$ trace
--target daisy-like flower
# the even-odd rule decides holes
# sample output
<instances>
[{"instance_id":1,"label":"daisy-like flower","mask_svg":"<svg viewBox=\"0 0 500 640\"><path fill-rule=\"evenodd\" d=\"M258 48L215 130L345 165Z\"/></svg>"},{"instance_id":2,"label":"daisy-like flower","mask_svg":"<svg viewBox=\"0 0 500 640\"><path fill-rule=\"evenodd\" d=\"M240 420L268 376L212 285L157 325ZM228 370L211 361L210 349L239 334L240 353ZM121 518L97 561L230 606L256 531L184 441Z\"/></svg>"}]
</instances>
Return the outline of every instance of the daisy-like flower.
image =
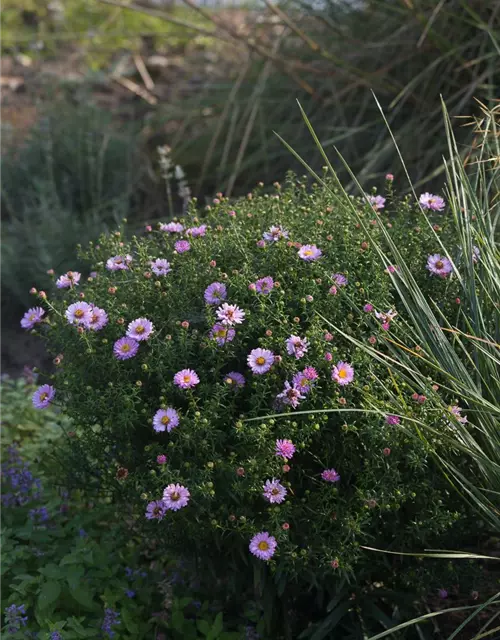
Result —
<instances>
[{"instance_id":1,"label":"daisy-like flower","mask_svg":"<svg viewBox=\"0 0 500 640\"><path fill-rule=\"evenodd\" d=\"M182 253L186 252L190 250L191 246L189 242L185 240L180 240L175 243L174 247L177 252L178 253Z\"/></svg>"},{"instance_id":2,"label":"daisy-like flower","mask_svg":"<svg viewBox=\"0 0 500 640\"><path fill-rule=\"evenodd\" d=\"M343 287L347 285L348 281L347 277L343 274L339 273L334 273L331 277L335 284L339 287Z\"/></svg>"},{"instance_id":3,"label":"daisy-like flower","mask_svg":"<svg viewBox=\"0 0 500 640\"><path fill-rule=\"evenodd\" d=\"M289 232L284 229L280 226L271 226L269 230L263 233L263 239L268 242L276 242L282 238L289 238Z\"/></svg>"},{"instance_id":4,"label":"daisy-like flower","mask_svg":"<svg viewBox=\"0 0 500 640\"><path fill-rule=\"evenodd\" d=\"M317 380L319 376L315 368L310 366L304 369L302 373L308 380L313 381Z\"/></svg>"},{"instance_id":5,"label":"daisy-like flower","mask_svg":"<svg viewBox=\"0 0 500 640\"><path fill-rule=\"evenodd\" d=\"M190 493L187 488L179 484L171 484L164 488L163 497L163 501L166 507L166 509L176 511L188 505L190 497Z\"/></svg>"},{"instance_id":6,"label":"daisy-like flower","mask_svg":"<svg viewBox=\"0 0 500 640\"><path fill-rule=\"evenodd\" d=\"M77 272L69 271L67 273L60 276L56 281L56 287L60 289L65 288L69 288L75 286L77 286L79 282L81 277L81 273Z\"/></svg>"},{"instance_id":7,"label":"daisy-like flower","mask_svg":"<svg viewBox=\"0 0 500 640\"><path fill-rule=\"evenodd\" d=\"M241 388L245 386L245 378L241 373L237 372L231 372L224 375L224 381L226 384L235 388Z\"/></svg>"},{"instance_id":8,"label":"daisy-like flower","mask_svg":"<svg viewBox=\"0 0 500 640\"><path fill-rule=\"evenodd\" d=\"M263 531L253 536L250 542L249 547L250 552L259 559L266 561L270 560L276 551L277 545L276 539L267 532Z\"/></svg>"},{"instance_id":9,"label":"daisy-like flower","mask_svg":"<svg viewBox=\"0 0 500 640\"><path fill-rule=\"evenodd\" d=\"M215 282L208 286L205 290L204 295L205 302L208 304L219 304L226 300L227 296L227 291L226 287L223 283Z\"/></svg>"},{"instance_id":10,"label":"daisy-like flower","mask_svg":"<svg viewBox=\"0 0 500 640\"><path fill-rule=\"evenodd\" d=\"M184 369L174 374L174 384L182 389L189 389L195 387L200 381L199 377L195 371L190 369Z\"/></svg>"},{"instance_id":11,"label":"daisy-like flower","mask_svg":"<svg viewBox=\"0 0 500 640\"><path fill-rule=\"evenodd\" d=\"M441 277L446 278L453 270L452 264L448 258L437 254L433 254L428 257L426 268L433 274Z\"/></svg>"},{"instance_id":12,"label":"daisy-like flower","mask_svg":"<svg viewBox=\"0 0 500 640\"><path fill-rule=\"evenodd\" d=\"M65 312L65 316L69 324L85 324L91 320L92 316L92 306L85 302L77 302L70 305Z\"/></svg>"},{"instance_id":13,"label":"daisy-like flower","mask_svg":"<svg viewBox=\"0 0 500 640\"><path fill-rule=\"evenodd\" d=\"M389 414L390 415L386 415L385 420L388 425L396 425L400 424L401 420L398 416Z\"/></svg>"},{"instance_id":14,"label":"daisy-like flower","mask_svg":"<svg viewBox=\"0 0 500 640\"><path fill-rule=\"evenodd\" d=\"M309 342L306 338L302 338L298 336L292 335L286 340L287 354L294 355L296 359L302 358L308 350Z\"/></svg>"},{"instance_id":15,"label":"daisy-like flower","mask_svg":"<svg viewBox=\"0 0 500 640\"><path fill-rule=\"evenodd\" d=\"M310 392L313 386L314 382L318 377L318 375L314 367L307 367L302 371L297 373L293 376L292 381L293 386L299 390L301 394L306 394Z\"/></svg>"},{"instance_id":16,"label":"daisy-like flower","mask_svg":"<svg viewBox=\"0 0 500 640\"><path fill-rule=\"evenodd\" d=\"M158 258L150 262L151 269L156 276L162 276L167 275L171 271L171 267L169 262L165 259Z\"/></svg>"},{"instance_id":17,"label":"daisy-like flower","mask_svg":"<svg viewBox=\"0 0 500 640\"><path fill-rule=\"evenodd\" d=\"M276 396L276 400L281 403L293 407L291 408L296 408L305 397L306 396L302 395L303 390L298 388L294 385L290 385L289 381L286 381L282 392Z\"/></svg>"},{"instance_id":18,"label":"daisy-like flower","mask_svg":"<svg viewBox=\"0 0 500 640\"><path fill-rule=\"evenodd\" d=\"M467 424L468 420L466 416L462 416L461 413L462 409L459 406L456 405L448 407L449 412L453 415L458 422L462 424Z\"/></svg>"},{"instance_id":19,"label":"daisy-like flower","mask_svg":"<svg viewBox=\"0 0 500 640\"><path fill-rule=\"evenodd\" d=\"M371 195L367 197L370 203L370 204L375 211L380 210L384 208L385 208L385 204L386 200L387 199L380 195L375 196Z\"/></svg>"},{"instance_id":20,"label":"daisy-like flower","mask_svg":"<svg viewBox=\"0 0 500 640\"><path fill-rule=\"evenodd\" d=\"M231 342L234 338L236 333L234 329L226 326L220 323L215 323L210 332L210 337L216 340L217 344L221 346L225 345L227 342Z\"/></svg>"},{"instance_id":21,"label":"daisy-like flower","mask_svg":"<svg viewBox=\"0 0 500 640\"><path fill-rule=\"evenodd\" d=\"M322 251L315 245L303 245L298 252L299 257L305 261L314 261L319 259L322 255Z\"/></svg>"},{"instance_id":22,"label":"daisy-like flower","mask_svg":"<svg viewBox=\"0 0 500 640\"><path fill-rule=\"evenodd\" d=\"M40 409L45 409L51 403L55 396L56 391L54 387L50 385L46 384L39 387L34 393L32 397L32 403L35 408Z\"/></svg>"},{"instance_id":23,"label":"daisy-like flower","mask_svg":"<svg viewBox=\"0 0 500 640\"><path fill-rule=\"evenodd\" d=\"M129 264L132 262L132 257L129 255L124 256L118 255L108 259L106 263L106 268L111 271L123 270L127 270L129 268Z\"/></svg>"},{"instance_id":24,"label":"daisy-like flower","mask_svg":"<svg viewBox=\"0 0 500 640\"><path fill-rule=\"evenodd\" d=\"M175 222L171 222L166 224L161 222L160 227L160 231L161 231L169 233L182 233L184 229L183 225L180 223Z\"/></svg>"},{"instance_id":25,"label":"daisy-like flower","mask_svg":"<svg viewBox=\"0 0 500 640\"><path fill-rule=\"evenodd\" d=\"M154 327L151 321L145 318L139 318L129 323L126 333L127 337L131 338L138 341L145 341L149 339L154 330Z\"/></svg>"},{"instance_id":26,"label":"daisy-like flower","mask_svg":"<svg viewBox=\"0 0 500 640\"><path fill-rule=\"evenodd\" d=\"M274 287L274 282L272 276L267 276L259 279L255 282L255 288L258 293L266 295L270 293Z\"/></svg>"},{"instance_id":27,"label":"daisy-like flower","mask_svg":"<svg viewBox=\"0 0 500 640\"><path fill-rule=\"evenodd\" d=\"M325 469L321 474L322 479L328 482L330 482L334 483L340 481L340 476L335 469L331 468L333 469Z\"/></svg>"},{"instance_id":28,"label":"daisy-like flower","mask_svg":"<svg viewBox=\"0 0 500 640\"><path fill-rule=\"evenodd\" d=\"M45 310L40 307L33 307L28 310L24 315L20 322L22 328L28 330L33 328L37 324L41 322L45 314Z\"/></svg>"},{"instance_id":29,"label":"daisy-like flower","mask_svg":"<svg viewBox=\"0 0 500 640\"><path fill-rule=\"evenodd\" d=\"M267 373L273 365L275 356L270 350L260 348L256 348L251 351L247 358L247 363L254 374L261 375Z\"/></svg>"},{"instance_id":30,"label":"daisy-like flower","mask_svg":"<svg viewBox=\"0 0 500 640\"><path fill-rule=\"evenodd\" d=\"M119 360L124 360L129 359L133 357L137 354L139 347L139 342L131 338L127 337L124 337L117 340L114 345L113 350L115 357Z\"/></svg>"},{"instance_id":31,"label":"daisy-like flower","mask_svg":"<svg viewBox=\"0 0 500 640\"><path fill-rule=\"evenodd\" d=\"M91 311L91 317L87 320L84 321L84 326L88 329L95 331L100 330L105 327L108 322L108 316L105 310L95 306L92 306Z\"/></svg>"},{"instance_id":32,"label":"daisy-like flower","mask_svg":"<svg viewBox=\"0 0 500 640\"><path fill-rule=\"evenodd\" d=\"M283 502L287 494L287 490L278 480L273 478L272 480L267 480L263 486L263 497L271 503L274 504L279 504Z\"/></svg>"},{"instance_id":33,"label":"daisy-like flower","mask_svg":"<svg viewBox=\"0 0 500 640\"><path fill-rule=\"evenodd\" d=\"M431 210L436 211L442 211L445 207L445 202L442 197L425 192L421 195L419 199L419 203L423 209Z\"/></svg>"},{"instance_id":34,"label":"daisy-like flower","mask_svg":"<svg viewBox=\"0 0 500 640\"><path fill-rule=\"evenodd\" d=\"M216 314L218 318L222 323L227 326L232 326L236 324L242 324L245 318L245 312L236 305L231 305L224 303L216 310Z\"/></svg>"},{"instance_id":35,"label":"daisy-like flower","mask_svg":"<svg viewBox=\"0 0 500 640\"><path fill-rule=\"evenodd\" d=\"M193 227L186 230L186 235L193 237L191 238L202 237L206 235L207 228L207 225L204 225L204 224L197 227Z\"/></svg>"},{"instance_id":36,"label":"daisy-like flower","mask_svg":"<svg viewBox=\"0 0 500 640\"><path fill-rule=\"evenodd\" d=\"M334 367L332 371L332 379L342 386L347 385L353 381L354 375L354 368L350 364L345 362L339 361Z\"/></svg>"},{"instance_id":37,"label":"daisy-like flower","mask_svg":"<svg viewBox=\"0 0 500 640\"><path fill-rule=\"evenodd\" d=\"M167 512L167 508L164 502L160 500L157 501L153 501L148 503L146 511L145 516L148 520L156 519L161 521Z\"/></svg>"},{"instance_id":38,"label":"daisy-like flower","mask_svg":"<svg viewBox=\"0 0 500 640\"><path fill-rule=\"evenodd\" d=\"M375 317L383 323L389 323L393 321L394 319L398 314L398 312L392 309L391 309L386 312L375 312Z\"/></svg>"},{"instance_id":39,"label":"daisy-like flower","mask_svg":"<svg viewBox=\"0 0 500 640\"><path fill-rule=\"evenodd\" d=\"M288 439L277 439L275 446L275 454L277 457L281 457L287 460L291 459L296 451L296 448L292 441Z\"/></svg>"},{"instance_id":40,"label":"daisy-like flower","mask_svg":"<svg viewBox=\"0 0 500 640\"><path fill-rule=\"evenodd\" d=\"M170 407L166 409L161 409L157 411L153 418L153 427L156 432L164 432L165 430L170 433L171 431L179 425L179 416L176 410Z\"/></svg>"}]
</instances>

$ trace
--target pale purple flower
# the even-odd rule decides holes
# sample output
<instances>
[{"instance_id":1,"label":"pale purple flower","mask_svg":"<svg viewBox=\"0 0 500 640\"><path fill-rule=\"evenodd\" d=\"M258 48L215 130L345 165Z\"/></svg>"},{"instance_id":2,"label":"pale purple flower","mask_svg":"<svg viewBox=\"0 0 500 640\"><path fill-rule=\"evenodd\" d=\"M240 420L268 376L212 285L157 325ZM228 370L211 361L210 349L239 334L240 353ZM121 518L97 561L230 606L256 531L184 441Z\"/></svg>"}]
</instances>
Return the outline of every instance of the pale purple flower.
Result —
<instances>
[{"instance_id":1,"label":"pale purple flower","mask_svg":"<svg viewBox=\"0 0 500 640\"><path fill-rule=\"evenodd\" d=\"M169 262L165 259L158 258L152 261L151 261L150 265L152 270L155 275L160 276L167 275L171 271L171 267Z\"/></svg>"},{"instance_id":2,"label":"pale purple flower","mask_svg":"<svg viewBox=\"0 0 500 640\"><path fill-rule=\"evenodd\" d=\"M393 321L394 319L398 314L398 312L392 309L391 309L386 312L375 312L375 317L383 323L389 323Z\"/></svg>"},{"instance_id":3,"label":"pale purple flower","mask_svg":"<svg viewBox=\"0 0 500 640\"><path fill-rule=\"evenodd\" d=\"M426 268L433 274L441 277L445 278L453 271L453 267L450 261L447 257L442 256L438 254L433 254L428 257Z\"/></svg>"},{"instance_id":4,"label":"pale purple flower","mask_svg":"<svg viewBox=\"0 0 500 640\"><path fill-rule=\"evenodd\" d=\"M195 387L200 381L199 377L195 371L191 369L184 369L174 374L174 384L183 389L189 389Z\"/></svg>"},{"instance_id":5,"label":"pale purple flower","mask_svg":"<svg viewBox=\"0 0 500 640\"><path fill-rule=\"evenodd\" d=\"M305 261L314 261L318 259L322 256L322 251L315 245L303 245L298 252L299 257Z\"/></svg>"},{"instance_id":6,"label":"pale purple flower","mask_svg":"<svg viewBox=\"0 0 500 640\"><path fill-rule=\"evenodd\" d=\"M88 329L95 331L100 330L105 327L108 322L108 316L105 310L95 306L92 306L91 311L91 317L84 321L84 326Z\"/></svg>"},{"instance_id":7,"label":"pale purple flower","mask_svg":"<svg viewBox=\"0 0 500 640\"><path fill-rule=\"evenodd\" d=\"M129 268L129 264L132 262L132 257L129 255L124 256L118 255L108 259L106 263L106 268L111 271L123 270L127 270Z\"/></svg>"},{"instance_id":8,"label":"pale purple flower","mask_svg":"<svg viewBox=\"0 0 500 640\"><path fill-rule=\"evenodd\" d=\"M280 226L271 226L269 230L263 233L263 239L268 242L277 242L280 238L289 238L289 232L284 229Z\"/></svg>"},{"instance_id":9,"label":"pale purple flower","mask_svg":"<svg viewBox=\"0 0 500 640\"><path fill-rule=\"evenodd\" d=\"M226 300L227 296L227 291L226 287L223 283L215 282L208 286L205 290L204 295L205 302L208 304L219 304Z\"/></svg>"},{"instance_id":10,"label":"pale purple flower","mask_svg":"<svg viewBox=\"0 0 500 640\"><path fill-rule=\"evenodd\" d=\"M206 235L207 225L204 225L204 224L197 227L193 227L186 230L186 235L190 236L194 238L198 237L202 237Z\"/></svg>"},{"instance_id":11,"label":"pale purple flower","mask_svg":"<svg viewBox=\"0 0 500 640\"><path fill-rule=\"evenodd\" d=\"M368 303L364 305L363 310L364 312L368 313L372 312L374 308L372 304L370 303Z\"/></svg>"},{"instance_id":12,"label":"pale purple flower","mask_svg":"<svg viewBox=\"0 0 500 640\"><path fill-rule=\"evenodd\" d=\"M274 362L275 356L270 350L260 348L256 348L251 351L247 358L248 365L254 374L261 375L267 373L271 368Z\"/></svg>"},{"instance_id":13,"label":"pale purple flower","mask_svg":"<svg viewBox=\"0 0 500 640\"><path fill-rule=\"evenodd\" d=\"M340 476L335 469L331 468L333 469L325 469L321 474L322 479L328 482L330 482L334 483L340 481Z\"/></svg>"},{"instance_id":14,"label":"pale purple flower","mask_svg":"<svg viewBox=\"0 0 500 640\"><path fill-rule=\"evenodd\" d=\"M375 196L371 195L367 197L373 209L377 211L381 209L385 208L385 204L386 200L387 199L380 195Z\"/></svg>"},{"instance_id":15,"label":"pale purple flower","mask_svg":"<svg viewBox=\"0 0 500 640\"><path fill-rule=\"evenodd\" d=\"M346 276L344 274L340 273L336 273L331 276L332 279L338 287L343 287L347 285L348 284L348 280Z\"/></svg>"},{"instance_id":16,"label":"pale purple flower","mask_svg":"<svg viewBox=\"0 0 500 640\"><path fill-rule=\"evenodd\" d=\"M131 338L138 341L145 341L149 339L154 330L154 326L151 321L145 318L139 318L129 323L126 333L127 337Z\"/></svg>"},{"instance_id":17,"label":"pale purple flower","mask_svg":"<svg viewBox=\"0 0 500 640\"><path fill-rule=\"evenodd\" d=\"M245 312L236 305L231 305L224 303L216 310L216 314L218 318L222 323L227 326L232 326L236 324L242 324L245 318Z\"/></svg>"},{"instance_id":18,"label":"pale purple flower","mask_svg":"<svg viewBox=\"0 0 500 640\"><path fill-rule=\"evenodd\" d=\"M48 407L54 399L56 392L55 388L50 385L46 384L39 387L33 394L32 399L32 403L35 408L40 409L44 409Z\"/></svg>"},{"instance_id":19,"label":"pale purple flower","mask_svg":"<svg viewBox=\"0 0 500 640\"><path fill-rule=\"evenodd\" d=\"M84 325L92 319L92 306L85 302L77 302L70 305L65 312L65 316L69 324L82 324Z\"/></svg>"},{"instance_id":20,"label":"pale purple flower","mask_svg":"<svg viewBox=\"0 0 500 640\"><path fill-rule=\"evenodd\" d=\"M174 247L177 252L178 253L182 253L186 252L190 250L191 246L189 242L185 240L180 240L175 243Z\"/></svg>"},{"instance_id":21,"label":"pale purple flower","mask_svg":"<svg viewBox=\"0 0 500 640\"><path fill-rule=\"evenodd\" d=\"M33 328L37 324L41 322L45 314L45 310L40 307L33 307L28 310L24 315L20 322L22 328L27 330Z\"/></svg>"},{"instance_id":22,"label":"pale purple flower","mask_svg":"<svg viewBox=\"0 0 500 640\"><path fill-rule=\"evenodd\" d=\"M480 259L480 251L478 247L477 246L473 246L472 249L472 261L473 263L477 263Z\"/></svg>"},{"instance_id":23,"label":"pale purple flower","mask_svg":"<svg viewBox=\"0 0 500 640\"><path fill-rule=\"evenodd\" d=\"M442 197L425 192L421 195L419 199L419 203L423 209L426 209L436 211L442 211L445 207L445 202Z\"/></svg>"},{"instance_id":24,"label":"pale purple flower","mask_svg":"<svg viewBox=\"0 0 500 640\"><path fill-rule=\"evenodd\" d=\"M26 626L29 617L26 614L26 605L22 604L20 606L13 604L4 609L6 629L7 633L10 635L16 634L22 627Z\"/></svg>"},{"instance_id":25,"label":"pale purple flower","mask_svg":"<svg viewBox=\"0 0 500 640\"><path fill-rule=\"evenodd\" d=\"M301 394L306 394L310 392L313 386L314 381L319 377L314 367L306 367L302 372L298 372L293 376L292 381L293 386L300 390Z\"/></svg>"},{"instance_id":26,"label":"pale purple flower","mask_svg":"<svg viewBox=\"0 0 500 640\"><path fill-rule=\"evenodd\" d=\"M60 289L65 288L74 287L72 286L77 286L79 282L81 277L81 273L77 272L69 271L67 273L60 276L56 281L56 287Z\"/></svg>"},{"instance_id":27,"label":"pale purple flower","mask_svg":"<svg viewBox=\"0 0 500 640\"><path fill-rule=\"evenodd\" d=\"M305 397L302 393L303 390L298 388L294 385L290 385L289 381L286 381L282 392L276 396L276 400L281 403L293 407L291 408L296 408Z\"/></svg>"},{"instance_id":28,"label":"pale purple flower","mask_svg":"<svg viewBox=\"0 0 500 640\"><path fill-rule=\"evenodd\" d=\"M388 425L396 425L400 424L401 420L399 416L398 416L390 414L386 415L385 420Z\"/></svg>"},{"instance_id":29,"label":"pale purple flower","mask_svg":"<svg viewBox=\"0 0 500 640\"><path fill-rule=\"evenodd\" d=\"M234 329L226 326L220 323L215 323L210 332L210 337L216 340L217 344L221 346L225 345L227 342L231 342L234 338L236 333Z\"/></svg>"},{"instance_id":30,"label":"pale purple flower","mask_svg":"<svg viewBox=\"0 0 500 640\"><path fill-rule=\"evenodd\" d=\"M271 276L267 276L259 279L255 282L255 288L258 293L267 295L273 290L274 284L273 278Z\"/></svg>"},{"instance_id":31,"label":"pale purple flower","mask_svg":"<svg viewBox=\"0 0 500 640\"><path fill-rule=\"evenodd\" d=\"M310 366L307 366L302 372L307 379L311 381L315 381L319 376L315 368Z\"/></svg>"},{"instance_id":32,"label":"pale purple flower","mask_svg":"<svg viewBox=\"0 0 500 640\"><path fill-rule=\"evenodd\" d=\"M179 223L175 222L171 222L166 224L161 222L160 227L160 231L166 232L169 233L182 233L184 229L183 225Z\"/></svg>"},{"instance_id":33,"label":"pale purple flower","mask_svg":"<svg viewBox=\"0 0 500 640\"><path fill-rule=\"evenodd\" d=\"M279 504L283 502L287 494L287 490L278 480L273 478L272 480L267 480L263 486L263 497L271 503L274 504Z\"/></svg>"},{"instance_id":34,"label":"pale purple flower","mask_svg":"<svg viewBox=\"0 0 500 640\"><path fill-rule=\"evenodd\" d=\"M253 536L250 542L249 547L250 552L259 559L266 561L270 560L276 551L277 545L276 539L267 532L263 531Z\"/></svg>"},{"instance_id":35,"label":"pale purple flower","mask_svg":"<svg viewBox=\"0 0 500 640\"><path fill-rule=\"evenodd\" d=\"M277 457L281 457L286 460L291 459L296 451L296 448L292 441L288 439L277 439L275 447L275 454Z\"/></svg>"},{"instance_id":36,"label":"pale purple flower","mask_svg":"<svg viewBox=\"0 0 500 640\"><path fill-rule=\"evenodd\" d=\"M240 373L234 371L224 375L224 382L229 385L235 388L240 388L244 387L245 383L245 377Z\"/></svg>"},{"instance_id":37,"label":"pale purple flower","mask_svg":"<svg viewBox=\"0 0 500 640\"><path fill-rule=\"evenodd\" d=\"M156 432L164 432L165 430L170 433L171 431L179 425L179 416L176 410L170 407L166 409L159 409L156 413L153 418L153 427Z\"/></svg>"},{"instance_id":38,"label":"pale purple flower","mask_svg":"<svg viewBox=\"0 0 500 640\"><path fill-rule=\"evenodd\" d=\"M145 516L148 520L156 519L161 521L165 515L167 511L167 507L162 499L157 501L153 501L148 503L146 511Z\"/></svg>"},{"instance_id":39,"label":"pale purple flower","mask_svg":"<svg viewBox=\"0 0 500 640\"><path fill-rule=\"evenodd\" d=\"M462 424L467 424L468 420L466 416L462 416L461 413L462 409L459 406L456 405L448 407L449 411L455 418L458 422Z\"/></svg>"},{"instance_id":40,"label":"pale purple flower","mask_svg":"<svg viewBox=\"0 0 500 640\"><path fill-rule=\"evenodd\" d=\"M115 357L119 360L124 360L129 359L133 357L137 354L139 347L139 342L131 338L127 337L124 337L117 340L114 345L113 350Z\"/></svg>"},{"instance_id":41,"label":"pale purple flower","mask_svg":"<svg viewBox=\"0 0 500 640\"><path fill-rule=\"evenodd\" d=\"M190 497L190 493L187 488L179 484L171 484L164 488L163 497L163 501L167 509L170 510L176 511L188 505Z\"/></svg>"},{"instance_id":42,"label":"pale purple flower","mask_svg":"<svg viewBox=\"0 0 500 640\"><path fill-rule=\"evenodd\" d=\"M302 338L298 336L292 335L286 340L287 354L294 355L296 359L302 358L308 350L309 342L306 338Z\"/></svg>"},{"instance_id":43,"label":"pale purple flower","mask_svg":"<svg viewBox=\"0 0 500 640\"><path fill-rule=\"evenodd\" d=\"M339 361L334 367L332 371L332 379L342 386L347 385L353 381L354 375L354 369L350 364L345 362Z\"/></svg>"},{"instance_id":44,"label":"pale purple flower","mask_svg":"<svg viewBox=\"0 0 500 640\"><path fill-rule=\"evenodd\" d=\"M446 589L442 588L441 587L438 591L438 594L441 599L446 599L448 596L448 592Z\"/></svg>"}]
</instances>

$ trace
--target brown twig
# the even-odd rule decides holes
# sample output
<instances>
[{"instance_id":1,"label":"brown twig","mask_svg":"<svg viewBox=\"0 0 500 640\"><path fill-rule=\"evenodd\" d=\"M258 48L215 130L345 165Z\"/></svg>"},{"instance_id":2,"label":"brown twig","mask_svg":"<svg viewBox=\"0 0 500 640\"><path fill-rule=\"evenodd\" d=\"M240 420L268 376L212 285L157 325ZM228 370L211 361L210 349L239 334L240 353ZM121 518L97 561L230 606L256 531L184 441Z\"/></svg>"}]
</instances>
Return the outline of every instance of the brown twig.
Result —
<instances>
[{"instance_id":1,"label":"brown twig","mask_svg":"<svg viewBox=\"0 0 500 640\"><path fill-rule=\"evenodd\" d=\"M150 91L154 89L155 84L150 75L142 58L139 54L135 53L134 52L133 59L136 67L145 85L146 89Z\"/></svg>"},{"instance_id":2,"label":"brown twig","mask_svg":"<svg viewBox=\"0 0 500 640\"><path fill-rule=\"evenodd\" d=\"M142 98L150 104L155 106L158 102L158 99L144 88L132 81L128 79L121 76L111 75L112 80L116 82Z\"/></svg>"}]
</instances>

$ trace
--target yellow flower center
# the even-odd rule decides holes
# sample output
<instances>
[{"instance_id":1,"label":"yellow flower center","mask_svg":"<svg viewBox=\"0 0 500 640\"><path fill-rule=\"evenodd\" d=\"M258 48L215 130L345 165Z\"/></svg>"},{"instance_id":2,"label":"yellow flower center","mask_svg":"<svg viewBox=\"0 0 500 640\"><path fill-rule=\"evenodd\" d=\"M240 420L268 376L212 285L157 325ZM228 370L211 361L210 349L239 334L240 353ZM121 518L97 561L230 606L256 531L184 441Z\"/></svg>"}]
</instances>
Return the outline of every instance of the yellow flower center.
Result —
<instances>
[{"instance_id":1,"label":"yellow flower center","mask_svg":"<svg viewBox=\"0 0 500 640\"><path fill-rule=\"evenodd\" d=\"M180 499L180 494L178 492L174 491L170 496L171 500L176 501Z\"/></svg>"},{"instance_id":2,"label":"yellow flower center","mask_svg":"<svg viewBox=\"0 0 500 640\"><path fill-rule=\"evenodd\" d=\"M75 317L79 318L83 316L84 315L84 311L81 309L77 309L75 312Z\"/></svg>"},{"instance_id":3,"label":"yellow flower center","mask_svg":"<svg viewBox=\"0 0 500 640\"><path fill-rule=\"evenodd\" d=\"M265 364L265 358L261 356L260 356L256 358L256 363L257 365L261 365Z\"/></svg>"},{"instance_id":4,"label":"yellow flower center","mask_svg":"<svg viewBox=\"0 0 500 640\"><path fill-rule=\"evenodd\" d=\"M45 401L48 396L49 395L45 392L44 392L40 394L40 399L42 402Z\"/></svg>"},{"instance_id":5,"label":"yellow flower center","mask_svg":"<svg viewBox=\"0 0 500 640\"><path fill-rule=\"evenodd\" d=\"M279 494L279 490L277 488L273 488L271 492L273 495L277 495Z\"/></svg>"},{"instance_id":6,"label":"yellow flower center","mask_svg":"<svg viewBox=\"0 0 500 640\"><path fill-rule=\"evenodd\" d=\"M222 338L226 337L227 333L227 330L225 329L220 329L216 331L215 335L220 338Z\"/></svg>"},{"instance_id":7,"label":"yellow flower center","mask_svg":"<svg viewBox=\"0 0 500 640\"><path fill-rule=\"evenodd\" d=\"M32 314L29 316L29 320L32 321L36 318L36 315L34 314Z\"/></svg>"},{"instance_id":8,"label":"yellow flower center","mask_svg":"<svg viewBox=\"0 0 500 640\"><path fill-rule=\"evenodd\" d=\"M183 377L183 381L184 383L188 383L192 380L191 379L190 375L184 375Z\"/></svg>"},{"instance_id":9,"label":"yellow flower center","mask_svg":"<svg viewBox=\"0 0 500 640\"><path fill-rule=\"evenodd\" d=\"M135 329L136 333L142 334L145 330L144 326L140 325L138 325Z\"/></svg>"},{"instance_id":10,"label":"yellow flower center","mask_svg":"<svg viewBox=\"0 0 500 640\"><path fill-rule=\"evenodd\" d=\"M439 270L440 269L444 266L442 260L441 262L440 260L436 262L436 266Z\"/></svg>"},{"instance_id":11,"label":"yellow flower center","mask_svg":"<svg viewBox=\"0 0 500 640\"><path fill-rule=\"evenodd\" d=\"M338 376L341 378L345 378L347 375L347 371L344 369L340 369L338 372Z\"/></svg>"},{"instance_id":12,"label":"yellow flower center","mask_svg":"<svg viewBox=\"0 0 500 640\"><path fill-rule=\"evenodd\" d=\"M232 384L233 382L233 380L232 379L228 377L229 378L226 378L225 382L228 384Z\"/></svg>"},{"instance_id":13,"label":"yellow flower center","mask_svg":"<svg viewBox=\"0 0 500 640\"><path fill-rule=\"evenodd\" d=\"M304 253L305 256L309 256L312 255L313 252L309 249L307 250L305 250Z\"/></svg>"},{"instance_id":14,"label":"yellow flower center","mask_svg":"<svg viewBox=\"0 0 500 640\"><path fill-rule=\"evenodd\" d=\"M126 353L130 351L130 345L126 343L124 344L123 344L121 348L122 352Z\"/></svg>"},{"instance_id":15,"label":"yellow flower center","mask_svg":"<svg viewBox=\"0 0 500 640\"><path fill-rule=\"evenodd\" d=\"M162 424L167 425L170 421L170 419L167 415L163 416L161 420Z\"/></svg>"},{"instance_id":16,"label":"yellow flower center","mask_svg":"<svg viewBox=\"0 0 500 640\"><path fill-rule=\"evenodd\" d=\"M267 551L269 549L269 545L267 541L263 540L259 542L258 546L259 550L263 551Z\"/></svg>"}]
</instances>

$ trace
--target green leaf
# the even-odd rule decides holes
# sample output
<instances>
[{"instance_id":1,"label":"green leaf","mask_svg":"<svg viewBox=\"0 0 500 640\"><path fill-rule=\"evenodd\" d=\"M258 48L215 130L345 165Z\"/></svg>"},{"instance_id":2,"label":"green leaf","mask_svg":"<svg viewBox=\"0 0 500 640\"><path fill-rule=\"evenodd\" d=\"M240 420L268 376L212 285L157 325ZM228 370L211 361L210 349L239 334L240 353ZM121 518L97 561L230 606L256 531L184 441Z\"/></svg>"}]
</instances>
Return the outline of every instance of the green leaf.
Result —
<instances>
[{"instance_id":1,"label":"green leaf","mask_svg":"<svg viewBox=\"0 0 500 640\"><path fill-rule=\"evenodd\" d=\"M48 581L43 584L40 591L37 602L38 606L41 610L47 609L55 603L59 596L61 592L61 588L59 583L55 581Z\"/></svg>"},{"instance_id":2,"label":"green leaf","mask_svg":"<svg viewBox=\"0 0 500 640\"><path fill-rule=\"evenodd\" d=\"M80 605L86 609L91 610L95 610L100 607L95 603L93 599L93 595L91 591L85 587L80 586L75 589L71 590L71 595Z\"/></svg>"},{"instance_id":3,"label":"green leaf","mask_svg":"<svg viewBox=\"0 0 500 640\"><path fill-rule=\"evenodd\" d=\"M200 632L201 633L205 636L208 636L210 632L211 628L209 623L205 620L203 619L199 619L201 620L197 620L197 627Z\"/></svg>"},{"instance_id":4,"label":"green leaf","mask_svg":"<svg viewBox=\"0 0 500 640\"><path fill-rule=\"evenodd\" d=\"M60 579L62 577L63 573L60 568L55 563L51 563L39 569L39 573L40 573L47 578L51 579L56 580Z\"/></svg>"},{"instance_id":5,"label":"green leaf","mask_svg":"<svg viewBox=\"0 0 500 640\"><path fill-rule=\"evenodd\" d=\"M223 613L219 612L216 617L214 623L212 627L210 636L214 640L219 637L223 629Z\"/></svg>"}]
</instances>

